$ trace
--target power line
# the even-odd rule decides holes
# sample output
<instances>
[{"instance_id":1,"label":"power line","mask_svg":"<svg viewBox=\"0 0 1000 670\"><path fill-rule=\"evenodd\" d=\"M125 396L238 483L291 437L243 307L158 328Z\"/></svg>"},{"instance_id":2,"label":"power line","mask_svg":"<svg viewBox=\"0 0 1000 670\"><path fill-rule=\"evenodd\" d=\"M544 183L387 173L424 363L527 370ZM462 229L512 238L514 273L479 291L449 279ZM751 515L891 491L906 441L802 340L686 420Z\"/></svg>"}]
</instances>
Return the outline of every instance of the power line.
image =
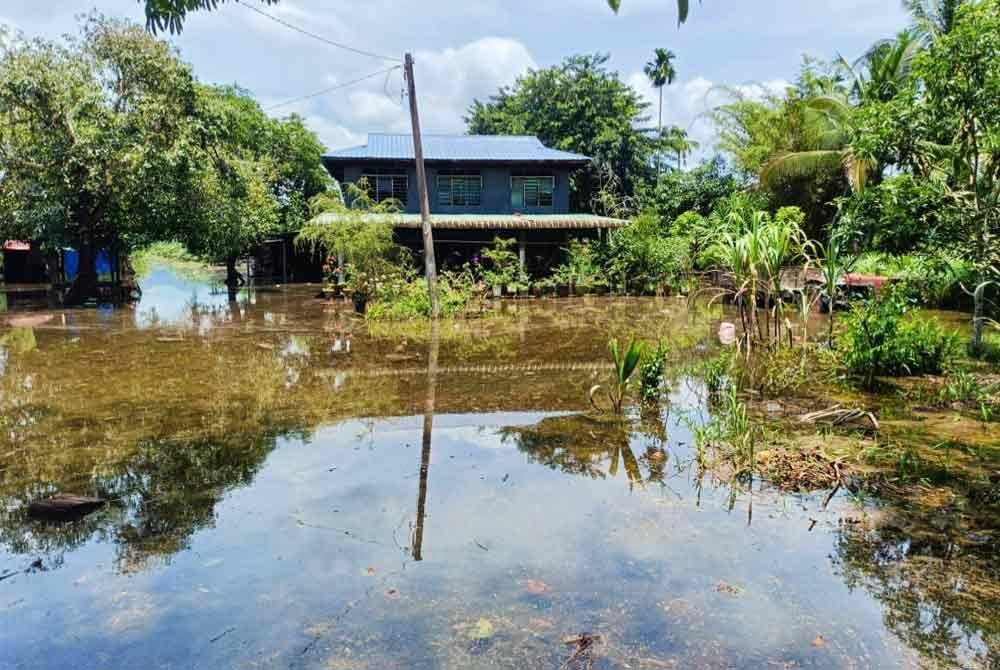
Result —
<instances>
[{"instance_id":1,"label":"power line","mask_svg":"<svg viewBox=\"0 0 1000 670\"><path fill-rule=\"evenodd\" d=\"M269 111L329 93L336 90L345 88L378 76L389 73L402 67L398 65L371 73L353 80L330 87L274 105L265 108L264 111Z\"/></svg>"},{"instance_id":2,"label":"power line","mask_svg":"<svg viewBox=\"0 0 1000 670\"><path fill-rule=\"evenodd\" d=\"M262 16L283 26L331 46L358 54L387 61L402 63L402 59L395 57L385 56L332 41L324 37L294 25L284 20L266 12L258 8L245 3L240 0L233 0L238 4Z\"/></svg>"}]
</instances>

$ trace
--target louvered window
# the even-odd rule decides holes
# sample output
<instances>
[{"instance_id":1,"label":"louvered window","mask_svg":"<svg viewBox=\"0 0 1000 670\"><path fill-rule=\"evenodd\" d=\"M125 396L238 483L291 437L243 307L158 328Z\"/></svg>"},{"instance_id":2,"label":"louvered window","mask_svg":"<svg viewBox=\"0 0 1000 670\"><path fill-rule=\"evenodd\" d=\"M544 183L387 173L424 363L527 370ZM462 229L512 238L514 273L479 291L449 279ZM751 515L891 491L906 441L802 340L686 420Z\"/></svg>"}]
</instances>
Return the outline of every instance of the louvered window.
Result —
<instances>
[{"instance_id":1,"label":"louvered window","mask_svg":"<svg viewBox=\"0 0 1000 670\"><path fill-rule=\"evenodd\" d=\"M408 187L408 179L407 174L366 173L361 175L366 185L366 189L370 197L376 202L381 202L391 199L397 200L403 208L407 205Z\"/></svg>"},{"instance_id":2,"label":"louvered window","mask_svg":"<svg viewBox=\"0 0 1000 670\"><path fill-rule=\"evenodd\" d=\"M482 193L482 178L479 173L443 171L438 174L437 182L438 188L438 203L442 206L480 206Z\"/></svg>"},{"instance_id":3,"label":"louvered window","mask_svg":"<svg viewBox=\"0 0 1000 670\"><path fill-rule=\"evenodd\" d=\"M555 184L555 178L551 176L512 176L511 181L511 203L514 210L525 208L545 208L553 206L553 196Z\"/></svg>"}]
</instances>

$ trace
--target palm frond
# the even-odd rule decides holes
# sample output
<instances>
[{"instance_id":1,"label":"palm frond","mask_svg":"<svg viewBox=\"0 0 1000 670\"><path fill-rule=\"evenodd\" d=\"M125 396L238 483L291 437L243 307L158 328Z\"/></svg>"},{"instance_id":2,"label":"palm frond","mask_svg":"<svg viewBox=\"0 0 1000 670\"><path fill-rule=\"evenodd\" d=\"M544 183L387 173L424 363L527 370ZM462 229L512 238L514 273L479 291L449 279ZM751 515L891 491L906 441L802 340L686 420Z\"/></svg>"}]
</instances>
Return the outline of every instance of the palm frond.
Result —
<instances>
[{"instance_id":1,"label":"palm frond","mask_svg":"<svg viewBox=\"0 0 1000 670\"><path fill-rule=\"evenodd\" d=\"M823 149L810 151L789 152L777 155L768 160L761 169L759 177L762 184L773 186L785 180L814 176L825 171L834 171L842 169L845 151L841 149Z\"/></svg>"}]
</instances>

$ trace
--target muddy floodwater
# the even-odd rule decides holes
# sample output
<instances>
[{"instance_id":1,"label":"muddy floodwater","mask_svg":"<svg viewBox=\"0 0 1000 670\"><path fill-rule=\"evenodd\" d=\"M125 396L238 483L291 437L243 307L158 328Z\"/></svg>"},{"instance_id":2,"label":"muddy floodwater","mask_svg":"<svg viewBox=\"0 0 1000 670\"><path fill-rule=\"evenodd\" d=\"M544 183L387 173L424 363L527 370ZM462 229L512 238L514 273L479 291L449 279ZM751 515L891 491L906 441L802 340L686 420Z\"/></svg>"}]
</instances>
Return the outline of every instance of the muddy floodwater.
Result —
<instances>
[{"instance_id":1,"label":"muddy floodwater","mask_svg":"<svg viewBox=\"0 0 1000 670\"><path fill-rule=\"evenodd\" d=\"M721 309L692 310L683 299L580 298L510 302L488 317L457 322L369 326L345 305L318 301L315 286L245 292L232 304L207 281L156 268L144 282L141 302L121 308L0 313L0 669L192 668L453 669L476 668L1000 668L1000 490L989 476L972 484L910 467L907 482L946 492L920 504L860 489L802 493L784 493L762 481L732 482L697 469L693 431L714 412L693 364L717 353ZM660 403L619 423L589 412L588 389L608 379L607 339L632 334L671 342L669 389ZM28 504L62 491L103 498L107 504L75 523L54 523L29 519ZM978 452L996 436L981 429L963 454Z\"/></svg>"}]
</instances>

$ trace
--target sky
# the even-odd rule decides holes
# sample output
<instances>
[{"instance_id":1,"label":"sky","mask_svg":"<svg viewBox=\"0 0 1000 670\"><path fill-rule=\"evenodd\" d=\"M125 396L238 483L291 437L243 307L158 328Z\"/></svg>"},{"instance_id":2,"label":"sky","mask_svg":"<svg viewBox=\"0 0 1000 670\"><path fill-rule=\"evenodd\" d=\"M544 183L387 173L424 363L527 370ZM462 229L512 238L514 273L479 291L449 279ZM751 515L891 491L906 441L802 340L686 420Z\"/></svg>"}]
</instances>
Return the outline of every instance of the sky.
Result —
<instances>
[{"instance_id":1,"label":"sky","mask_svg":"<svg viewBox=\"0 0 1000 670\"><path fill-rule=\"evenodd\" d=\"M243 0L283 20L335 41L383 56L401 58L405 51L413 52L423 132L464 132L463 116L475 98L484 99L529 69L554 65L573 53L609 52L611 68L650 101L655 124L657 96L641 71L657 46L676 53L677 80L664 91L664 122L684 127L702 145L698 156L711 154L716 132L705 112L719 101L720 87L746 87L747 92L781 87L796 77L803 55L830 59L841 53L851 61L877 40L896 34L908 22L899 0L707 0L693 4L688 22L678 28L675 0L623 0L619 15L612 13L604 0L363 0L282 0L274 7ZM229 0L214 12L191 13L180 36L167 36L203 83L237 84L250 92L275 115L299 113L330 150L363 144L367 132L409 132L408 110L401 94L403 83L399 69L355 85L286 105L281 104L390 67L396 63L338 49L293 31ZM136 0L5 0L0 6L0 20L31 37L57 38L77 30L77 16L92 10L143 22L143 6Z\"/></svg>"}]
</instances>

